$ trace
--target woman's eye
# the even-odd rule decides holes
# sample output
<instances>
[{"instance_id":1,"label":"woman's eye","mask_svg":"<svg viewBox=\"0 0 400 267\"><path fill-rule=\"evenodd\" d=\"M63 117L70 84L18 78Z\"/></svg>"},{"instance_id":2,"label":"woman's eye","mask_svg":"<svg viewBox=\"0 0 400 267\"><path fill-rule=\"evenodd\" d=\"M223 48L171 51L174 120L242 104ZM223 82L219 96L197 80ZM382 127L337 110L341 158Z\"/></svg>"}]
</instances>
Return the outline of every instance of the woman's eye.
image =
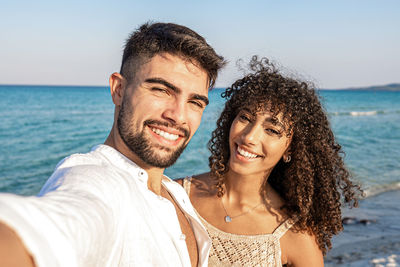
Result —
<instances>
[{"instance_id":1,"label":"woman's eye","mask_svg":"<svg viewBox=\"0 0 400 267\"><path fill-rule=\"evenodd\" d=\"M266 132L270 134L277 135L281 135L281 132L278 130L272 128L268 128L264 130L266 131Z\"/></svg>"},{"instance_id":2,"label":"woman's eye","mask_svg":"<svg viewBox=\"0 0 400 267\"><path fill-rule=\"evenodd\" d=\"M250 118L246 115L243 114L239 116L240 120L245 121L250 121Z\"/></svg>"}]
</instances>

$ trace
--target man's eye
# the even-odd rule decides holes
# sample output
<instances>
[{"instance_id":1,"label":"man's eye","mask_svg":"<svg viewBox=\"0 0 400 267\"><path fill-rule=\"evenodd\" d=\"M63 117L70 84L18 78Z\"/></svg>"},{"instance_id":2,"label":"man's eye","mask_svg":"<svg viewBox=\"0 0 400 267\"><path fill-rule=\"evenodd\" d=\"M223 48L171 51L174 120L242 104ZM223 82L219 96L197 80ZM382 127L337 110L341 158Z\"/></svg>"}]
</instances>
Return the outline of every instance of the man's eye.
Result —
<instances>
[{"instance_id":1,"label":"man's eye","mask_svg":"<svg viewBox=\"0 0 400 267\"><path fill-rule=\"evenodd\" d=\"M168 91L165 89L157 87L152 87L152 90L158 92L163 93L167 93L168 95Z\"/></svg>"},{"instance_id":2,"label":"man's eye","mask_svg":"<svg viewBox=\"0 0 400 267\"><path fill-rule=\"evenodd\" d=\"M191 101L189 102L195 105L200 108L203 108L203 104L201 102L197 101Z\"/></svg>"}]
</instances>

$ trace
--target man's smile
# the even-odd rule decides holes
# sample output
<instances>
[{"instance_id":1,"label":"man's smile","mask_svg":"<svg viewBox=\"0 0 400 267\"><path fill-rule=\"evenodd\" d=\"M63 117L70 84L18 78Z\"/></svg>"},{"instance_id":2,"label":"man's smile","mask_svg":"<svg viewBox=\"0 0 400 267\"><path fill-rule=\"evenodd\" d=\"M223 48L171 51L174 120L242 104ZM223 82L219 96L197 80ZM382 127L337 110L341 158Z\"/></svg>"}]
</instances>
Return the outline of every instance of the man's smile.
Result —
<instances>
[{"instance_id":1,"label":"man's smile","mask_svg":"<svg viewBox=\"0 0 400 267\"><path fill-rule=\"evenodd\" d=\"M149 120L151 121L146 121L145 124L148 128L150 133L160 142L165 145L169 147L173 146L177 146L181 141L187 139L189 135L189 131L186 129L180 127L176 127L172 126L167 123L162 122L154 120Z\"/></svg>"},{"instance_id":2,"label":"man's smile","mask_svg":"<svg viewBox=\"0 0 400 267\"><path fill-rule=\"evenodd\" d=\"M163 137L168 140L172 141L176 141L179 137L179 135L166 132L158 128L150 127L149 127L153 132Z\"/></svg>"}]
</instances>

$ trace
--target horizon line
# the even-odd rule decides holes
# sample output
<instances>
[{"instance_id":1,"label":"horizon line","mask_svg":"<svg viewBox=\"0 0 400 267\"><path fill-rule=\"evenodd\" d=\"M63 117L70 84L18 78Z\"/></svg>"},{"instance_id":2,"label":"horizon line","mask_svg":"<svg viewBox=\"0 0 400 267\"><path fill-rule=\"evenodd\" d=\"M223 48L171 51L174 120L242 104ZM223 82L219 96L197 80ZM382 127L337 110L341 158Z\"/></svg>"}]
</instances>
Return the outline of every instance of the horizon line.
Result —
<instances>
[{"instance_id":1,"label":"horizon line","mask_svg":"<svg viewBox=\"0 0 400 267\"><path fill-rule=\"evenodd\" d=\"M64 84L66 85L60 84L16 84L18 83L12 84L4 83L0 83L0 86L32 86L55 87L92 87L105 88L109 88L109 85L78 85ZM384 87L396 85L394 86L400 86L400 83L393 82L395 83L390 83L377 85L373 85L354 87L355 86L350 87L336 88L314 88L317 90L351 90L363 88L378 87ZM216 86L212 88L215 89L224 89L230 87L228 86Z\"/></svg>"}]
</instances>

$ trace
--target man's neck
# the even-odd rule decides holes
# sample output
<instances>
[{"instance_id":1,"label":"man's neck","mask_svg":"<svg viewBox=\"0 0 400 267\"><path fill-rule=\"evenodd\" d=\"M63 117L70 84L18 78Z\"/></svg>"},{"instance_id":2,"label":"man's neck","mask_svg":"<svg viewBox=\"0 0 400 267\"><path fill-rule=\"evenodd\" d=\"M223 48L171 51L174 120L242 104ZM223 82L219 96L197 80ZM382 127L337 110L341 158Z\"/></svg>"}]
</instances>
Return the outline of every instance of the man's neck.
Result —
<instances>
[{"instance_id":1,"label":"man's neck","mask_svg":"<svg viewBox=\"0 0 400 267\"><path fill-rule=\"evenodd\" d=\"M113 128L106 140L104 144L112 147L121 153L147 172L148 176L148 180L147 185L149 190L153 191L156 195L161 195L161 183L163 176L164 168L158 168L153 166L149 166L149 165L145 163L125 145L120 137L115 133Z\"/></svg>"},{"instance_id":2,"label":"man's neck","mask_svg":"<svg viewBox=\"0 0 400 267\"><path fill-rule=\"evenodd\" d=\"M158 195L161 195L161 185L163 177L163 173L164 169L162 169L153 167L151 168L144 168L146 171L148 175L148 181L147 183L148 189Z\"/></svg>"}]
</instances>

